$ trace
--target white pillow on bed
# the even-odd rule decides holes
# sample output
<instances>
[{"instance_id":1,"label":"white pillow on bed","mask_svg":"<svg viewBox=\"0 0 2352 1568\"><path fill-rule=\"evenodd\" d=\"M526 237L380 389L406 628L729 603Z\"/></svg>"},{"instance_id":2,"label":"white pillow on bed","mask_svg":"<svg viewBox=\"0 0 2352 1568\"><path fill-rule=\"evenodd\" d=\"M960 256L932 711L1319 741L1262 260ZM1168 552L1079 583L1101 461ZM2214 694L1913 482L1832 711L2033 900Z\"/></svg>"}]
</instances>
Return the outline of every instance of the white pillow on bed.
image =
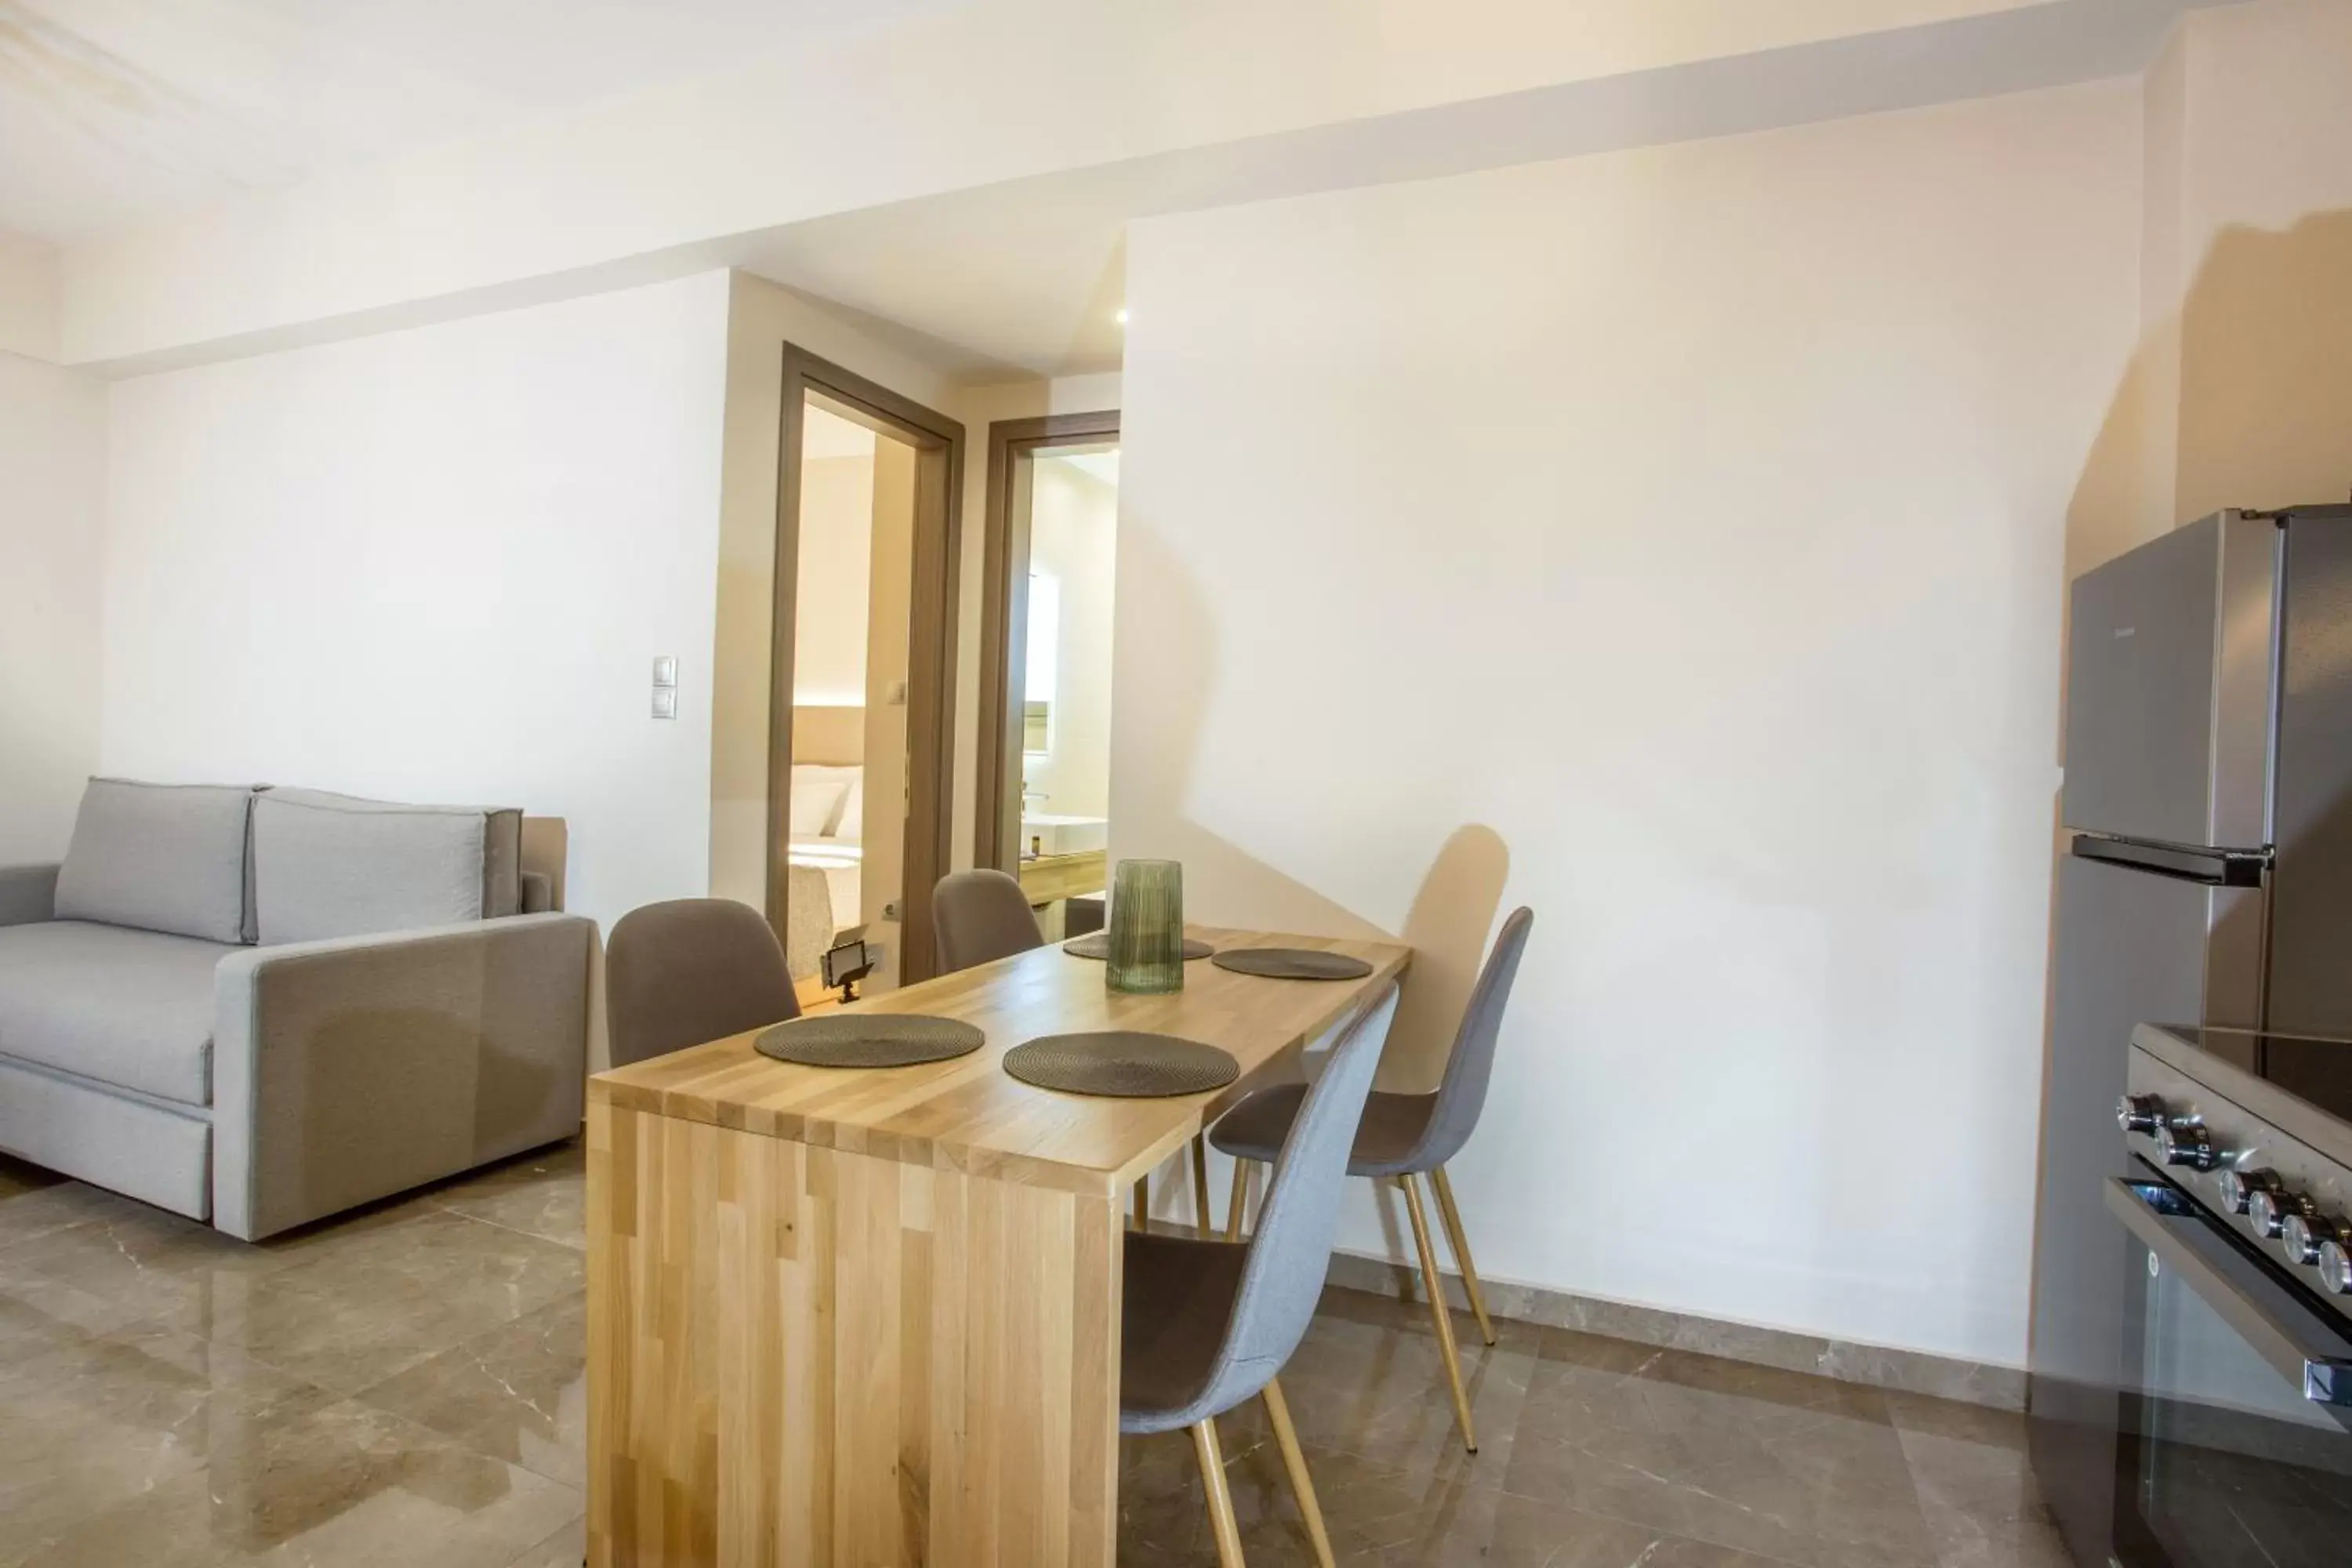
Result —
<instances>
[{"instance_id":1,"label":"white pillow on bed","mask_svg":"<svg viewBox=\"0 0 2352 1568\"><path fill-rule=\"evenodd\" d=\"M864 781L861 768L856 776L847 784L843 796L835 811L833 823L824 830L829 836L848 840L862 840L863 827Z\"/></svg>"},{"instance_id":2,"label":"white pillow on bed","mask_svg":"<svg viewBox=\"0 0 2352 1568\"><path fill-rule=\"evenodd\" d=\"M850 786L848 782L837 777L810 776L831 772L804 765L793 766L790 806L790 833L796 837L825 835Z\"/></svg>"}]
</instances>

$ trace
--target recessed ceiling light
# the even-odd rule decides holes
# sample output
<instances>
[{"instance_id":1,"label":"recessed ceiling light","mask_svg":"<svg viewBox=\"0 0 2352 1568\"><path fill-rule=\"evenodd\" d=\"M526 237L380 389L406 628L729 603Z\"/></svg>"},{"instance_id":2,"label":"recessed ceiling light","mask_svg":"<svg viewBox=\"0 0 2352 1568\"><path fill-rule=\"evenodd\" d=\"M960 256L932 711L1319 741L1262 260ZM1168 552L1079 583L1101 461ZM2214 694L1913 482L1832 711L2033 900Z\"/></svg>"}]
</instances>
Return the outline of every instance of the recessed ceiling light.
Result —
<instances>
[{"instance_id":1,"label":"recessed ceiling light","mask_svg":"<svg viewBox=\"0 0 2352 1568\"><path fill-rule=\"evenodd\" d=\"M1126 308L1121 308L1117 310L1115 319L1119 325L1126 325L1129 320L1129 312Z\"/></svg>"}]
</instances>

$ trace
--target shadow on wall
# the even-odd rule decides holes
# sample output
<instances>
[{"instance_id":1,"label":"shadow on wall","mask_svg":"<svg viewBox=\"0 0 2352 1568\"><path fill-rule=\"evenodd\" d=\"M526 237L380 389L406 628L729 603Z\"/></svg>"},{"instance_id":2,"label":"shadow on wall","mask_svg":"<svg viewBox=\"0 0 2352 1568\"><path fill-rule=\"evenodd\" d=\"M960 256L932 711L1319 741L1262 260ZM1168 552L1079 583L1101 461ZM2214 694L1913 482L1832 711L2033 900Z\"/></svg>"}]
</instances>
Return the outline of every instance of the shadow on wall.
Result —
<instances>
[{"instance_id":1,"label":"shadow on wall","mask_svg":"<svg viewBox=\"0 0 2352 1568\"><path fill-rule=\"evenodd\" d=\"M2221 230L2200 263L2178 312L2147 327L2090 453L2068 510L2066 581L2174 527L2225 507L2268 508L2352 498L2352 211L2332 211L2305 218L2282 232L2235 225Z\"/></svg>"},{"instance_id":2,"label":"shadow on wall","mask_svg":"<svg viewBox=\"0 0 2352 1568\"><path fill-rule=\"evenodd\" d=\"M1121 518L1118 576L1128 592L1148 584L1165 647L1192 650L1183 660L1137 660L1119 668L1120 680L1154 689L1150 710L1173 716L1159 727L1158 741L1182 762L1177 766L1122 767L1118 713L1132 702L1114 706L1114 774L1119 781L1118 854L1177 858L1185 868L1188 918L1208 923L1334 936L1404 941L1415 953L1379 1075L1379 1088L1398 1092L1425 1092L1438 1082L1502 902L1511 860L1507 844L1494 829L1478 824L1455 827L1438 847L1400 930L1392 932L1318 890L1265 863L1184 814L1209 704L1219 686L1213 621L1189 569L1164 548L1156 533L1129 516ZM1312 801L1297 801L1292 809L1312 810ZM1130 838L1129 824L1150 825Z\"/></svg>"},{"instance_id":3,"label":"shadow on wall","mask_svg":"<svg viewBox=\"0 0 2352 1568\"><path fill-rule=\"evenodd\" d=\"M2283 233L2235 226L2221 231L2200 269L2180 315L2180 384L2176 522L2227 506L2273 507L2352 498L2352 210L2308 217Z\"/></svg>"}]
</instances>

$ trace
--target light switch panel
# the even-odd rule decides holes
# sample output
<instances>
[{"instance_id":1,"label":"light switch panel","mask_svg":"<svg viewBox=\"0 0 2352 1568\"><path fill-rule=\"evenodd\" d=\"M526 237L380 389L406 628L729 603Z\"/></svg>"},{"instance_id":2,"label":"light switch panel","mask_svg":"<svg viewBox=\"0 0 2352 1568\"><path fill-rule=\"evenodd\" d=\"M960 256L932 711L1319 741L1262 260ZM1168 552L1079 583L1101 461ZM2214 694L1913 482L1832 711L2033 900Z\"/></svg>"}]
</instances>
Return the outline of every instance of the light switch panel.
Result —
<instances>
[{"instance_id":1,"label":"light switch panel","mask_svg":"<svg viewBox=\"0 0 2352 1568\"><path fill-rule=\"evenodd\" d=\"M656 656L653 662L653 685L656 688L676 688L677 684L677 661L675 656Z\"/></svg>"},{"instance_id":2,"label":"light switch panel","mask_svg":"<svg viewBox=\"0 0 2352 1568\"><path fill-rule=\"evenodd\" d=\"M655 688L652 694L652 716L657 720L675 720L677 715L677 692L674 687Z\"/></svg>"}]
</instances>

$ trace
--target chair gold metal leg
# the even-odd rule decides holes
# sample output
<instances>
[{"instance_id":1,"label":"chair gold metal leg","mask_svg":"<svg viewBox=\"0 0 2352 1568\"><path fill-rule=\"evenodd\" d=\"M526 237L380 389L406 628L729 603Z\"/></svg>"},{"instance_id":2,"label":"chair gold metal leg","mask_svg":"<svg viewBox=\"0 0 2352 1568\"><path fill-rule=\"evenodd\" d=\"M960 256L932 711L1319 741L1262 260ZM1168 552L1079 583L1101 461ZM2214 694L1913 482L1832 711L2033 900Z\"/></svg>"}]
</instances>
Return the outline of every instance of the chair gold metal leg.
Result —
<instances>
[{"instance_id":1,"label":"chair gold metal leg","mask_svg":"<svg viewBox=\"0 0 2352 1568\"><path fill-rule=\"evenodd\" d=\"M1318 1568L1335 1568L1333 1552L1307 1466L1283 1393L1276 1380L1269 1380L1262 1393L1283 1458L1308 1530Z\"/></svg>"},{"instance_id":2,"label":"chair gold metal leg","mask_svg":"<svg viewBox=\"0 0 2352 1568\"><path fill-rule=\"evenodd\" d=\"M1140 1231L1148 1230L1150 1204L1149 1186L1149 1175L1137 1179L1133 1188L1133 1204L1132 1228Z\"/></svg>"},{"instance_id":3,"label":"chair gold metal leg","mask_svg":"<svg viewBox=\"0 0 2352 1568\"><path fill-rule=\"evenodd\" d=\"M1468 1300L1486 1345L1492 1346L1497 1342L1483 1297L1482 1288L1475 1271L1466 1237L1444 1168L1441 1165L1432 1170L1431 1179L1450 1246L1458 1265Z\"/></svg>"},{"instance_id":4,"label":"chair gold metal leg","mask_svg":"<svg viewBox=\"0 0 2352 1568\"><path fill-rule=\"evenodd\" d=\"M1238 1242L1241 1237L1246 1203L1249 1176L1255 1163L1236 1156L1233 1163L1228 1214L1223 1238L1229 1242Z\"/></svg>"},{"instance_id":5,"label":"chair gold metal leg","mask_svg":"<svg viewBox=\"0 0 2352 1568\"><path fill-rule=\"evenodd\" d=\"M1238 1529L1213 1419L1205 1419L1191 1427L1203 1476L1204 1487L1221 1568L1245 1568Z\"/></svg>"},{"instance_id":6,"label":"chair gold metal leg","mask_svg":"<svg viewBox=\"0 0 2352 1568\"><path fill-rule=\"evenodd\" d=\"M1448 1377L1458 1422L1465 1448L1475 1455L1477 1446L1451 1321L1449 1305L1442 1287L1423 1204L1413 1176L1409 1173L1397 1178L1405 1196L1409 1218L1419 1255L1424 1288Z\"/></svg>"},{"instance_id":7,"label":"chair gold metal leg","mask_svg":"<svg viewBox=\"0 0 2352 1568\"><path fill-rule=\"evenodd\" d=\"M1211 1238L1213 1235L1210 1213L1205 1137L1197 1133L1191 1141L1191 1159L1196 1229L1202 1238Z\"/></svg>"}]
</instances>

